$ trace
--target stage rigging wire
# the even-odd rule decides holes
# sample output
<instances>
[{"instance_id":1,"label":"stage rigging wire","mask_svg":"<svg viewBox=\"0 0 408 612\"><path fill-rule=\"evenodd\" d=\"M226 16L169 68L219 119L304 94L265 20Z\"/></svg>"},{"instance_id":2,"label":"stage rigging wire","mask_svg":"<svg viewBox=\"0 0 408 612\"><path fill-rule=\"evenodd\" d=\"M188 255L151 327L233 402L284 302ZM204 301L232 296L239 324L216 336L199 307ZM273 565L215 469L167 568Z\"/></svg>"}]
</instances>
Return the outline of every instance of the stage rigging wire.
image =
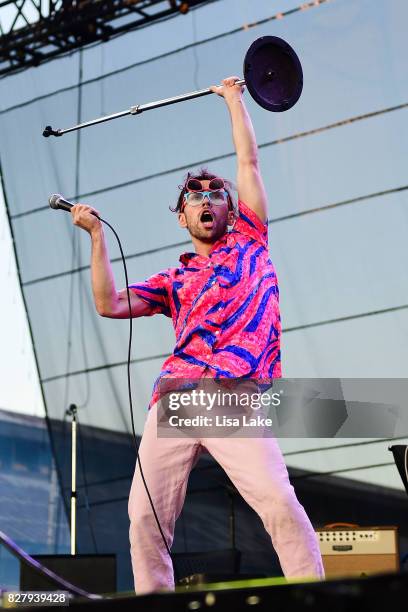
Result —
<instances>
[{"instance_id":1,"label":"stage rigging wire","mask_svg":"<svg viewBox=\"0 0 408 612\"><path fill-rule=\"evenodd\" d=\"M73 316L74 308L74 281L71 279L69 288L68 331L66 346L67 351L66 356L67 370L69 365L71 357L72 341ZM77 121L80 122L82 115L82 88L83 66L83 54L81 49L79 53L78 80L77 115ZM80 165L81 141L81 134L79 130L76 136L75 149L75 187L74 185L75 194L79 194L80 179L79 181ZM71 265L81 261L80 256L78 234L74 227L71 227ZM68 406L69 383L64 384L64 390L63 409L65 418L65 411ZM79 291L78 297L81 296Z\"/></svg>"},{"instance_id":2,"label":"stage rigging wire","mask_svg":"<svg viewBox=\"0 0 408 612\"><path fill-rule=\"evenodd\" d=\"M323 325L327 325L335 323L340 323L347 320L351 320L370 316L374 316L408 309L408 304L407 304L370 312L359 313L335 319L314 322L297 326L282 329L282 333L297 331L302 329L311 328ZM77 376L85 373L85 370L78 370L48 377L40 378L41 383L47 383L61 379L67 376ZM149 356L145 357L135 358L131 360L131 364L140 363L148 361L161 360L168 358L172 353L161 353L163 354ZM94 372L116 367L120 367L126 365L126 362L122 361L88 368L88 372Z\"/></svg>"},{"instance_id":3,"label":"stage rigging wire","mask_svg":"<svg viewBox=\"0 0 408 612\"><path fill-rule=\"evenodd\" d=\"M355 472L362 470L377 469L391 466L395 469L395 462L383 462L385 463L371 464L363 466L358 466L350 468L342 468L337 470L333 470L325 472L309 472L305 474L296 474L290 475L290 481L305 480L328 476L334 476L337 474ZM91 503L94 506L100 506L109 503L116 503L126 501L128 498L124 496L115 498L99 500ZM217 469L218 466L214 464L206 467L200 471L215 469ZM204 491L220 490L213 488L209 488ZM301 469L295 466L294 465L293 469ZM189 494L198 492L194 490ZM127 477L122 477L122 479L127 479ZM400 491L396 488L396 492ZM292 468L289 465L289 470ZM82 505L77 507L83 507Z\"/></svg>"},{"instance_id":4,"label":"stage rigging wire","mask_svg":"<svg viewBox=\"0 0 408 612\"><path fill-rule=\"evenodd\" d=\"M197 52L197 32L196 15L194 11L191 14L192 23L193 39L193 44L192 48L193 52L194 63L193 80L195 89L198 90L200 89L198 80L199 66L199 60Z\"/></svg>"},{"instance_id":5,"label":"stage rigging wire","mask_svg":"<svg viewBox=\"0 0 408 612\"><path fill-rule=\"evenodd\" d=\"M360 446L399 441L408 440L408 435L398 437L367 440L353 443L347 443L329 446L317 447L295 451L283 452L283 456L286 457L296 455L300 455L317 452L341 449ZM88 487L105 485L122 480L131 480L134 474L129 474L118 477L88 482ZM217 466L210 465L202 468L197 467L197 471L204 471L207 469L212 469ZM348 469L354 470L365 469L364 467L359 466ZM368 467L371 469L377 467L377 464L372 464ZM395 465L394 461L386 464L389 465ZM78 485L79 489L84 485Z\"/></svg>"},{"instance_id":6,"label":"stage rigging wire","mask_svg":"<svg viewBox=\"0 0 408 612\"><path fill-rule=\"evenodd\" d=\"M327 131L331 129L343 127L350 124L393 112L408 108L408 102L390 107L351 117L323 126L309 130L297 133L281 138L259 144L257 148L262 149L283 144L297 139L306 137ZM210 163L234 157L236 152L232 151L227 153L212 157L194 161L189 164L171 168L155 173L126 181L109 186L79 194L78 197L82 199L119 189L157 178L184 171L194 167L204 166ZM12 219L18 219L42 211L48 210L49 206L44 205L19 213L12 215ZM378 192L378 196L389 192L390 190ZM396 190L405 190L406 186L394 188ZM346 203L354 201L352 200L347 200ZM361 196L363 199L368 196Z\"/></svg>"},{"instance_id":7,"label":"stage rigging wire","mask_svg":"<svg viewBox=\"0 0 408 612\"><path fill-rule=\"evenodd\" d=\"M408 190L408 185L403 186L357 197L301 211L280 217L268 218L268 225L269 225L319 212L336 208L347 205L366 201L371 199L402 192ZM89 270L90 266L88 264L76 268L37 278L21 283L24 287L74 274L83 272ZM127 254L126 258L127 260L157 253L169 250L182 248L192 243L189 240L179 242L133 253ZM111 263L117 263L121 261L120 258L112 258Z\"/></svg>"},{"instance_id":8,"label":"stage rigging wire","mask_svg":"<svg viewBox=\"0 0 408 612\"><path fill-rule=\"evenodd\" d=\"M76 417L78 434L79 448L81 460L81 469L84 486L84 497L91 537L95 553L98 554L98 549L89 500L89 495L86 471L84 440L81 423L79 417L79 410L87 407L89 403L91 391L90 378L89 373L85 372L85 398L77 407ZM83 279L79 274L77 285L79 309L79 328L80 342L85 368L89 368L88 354L86 344L84 324L84 301L85 289ZM83 74L83 53L81 48L80 52L79 71L78 104L77 120L81 123L82 115L83 87L82 88ZM76 143L75 194L79 193L80 189L80 182L81 138L79 133ZM79 265L81 258L81 244L79 233L72 227L73 241L73 257L76 257ZM64 407L68 404L64 402ZM72 345L71 341L70 350Z\"/></svg>"}]
</instances>

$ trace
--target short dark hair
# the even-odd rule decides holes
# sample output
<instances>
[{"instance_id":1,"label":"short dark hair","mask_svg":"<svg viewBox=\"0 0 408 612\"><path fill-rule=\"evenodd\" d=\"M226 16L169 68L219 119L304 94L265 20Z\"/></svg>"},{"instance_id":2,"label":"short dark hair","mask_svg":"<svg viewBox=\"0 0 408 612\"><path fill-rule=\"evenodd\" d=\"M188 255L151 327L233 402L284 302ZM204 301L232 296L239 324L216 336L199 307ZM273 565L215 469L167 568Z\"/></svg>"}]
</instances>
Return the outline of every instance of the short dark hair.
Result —
<instances>
[{"instance_id":1,"label":"short dark hair","mask_svg":"<svg viewBox=\"0 0 408 612\"><path fill-rule=\"evenodd\" d=\"M183 203L184 195L187 191L186 186L187 181L191 178L201 180L210 180L214 178L222 178L212 173L206 168L202 167L197 173L188 172L186 176L184 177L184 181L182 185L179 185L179 189L182 189L178 197L176 205L174 208L170 206L169 207L171 211L177 213L182 212ZM233 183L227 179L223 179L228 195L228 208L231 210L235 210L233 198L231 192L234 187Z\"/></svg>"}]
</instances>

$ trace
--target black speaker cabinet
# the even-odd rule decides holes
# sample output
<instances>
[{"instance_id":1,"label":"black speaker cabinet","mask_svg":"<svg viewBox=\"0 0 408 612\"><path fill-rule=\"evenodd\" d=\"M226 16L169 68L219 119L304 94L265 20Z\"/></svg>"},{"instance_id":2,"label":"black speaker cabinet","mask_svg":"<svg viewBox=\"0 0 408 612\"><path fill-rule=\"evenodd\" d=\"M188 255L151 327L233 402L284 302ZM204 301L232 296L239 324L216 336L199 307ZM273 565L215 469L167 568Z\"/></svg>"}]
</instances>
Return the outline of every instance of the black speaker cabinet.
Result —
<instances>
[{"instance_id":1,"label":"black speaker cabinet","mask_svg":"<svg viewBox=\"0 0 408 612\"><path fill-rule=\"evenodd\" d=\"M47 568L76 586L93 593L116 593L116 555L99 555L95 554L85 555L31 555L34 559ZM21 562L20 569L20 591L49 591L61 590L61 588L46 577Z\"/></svg>"}]
</instances>

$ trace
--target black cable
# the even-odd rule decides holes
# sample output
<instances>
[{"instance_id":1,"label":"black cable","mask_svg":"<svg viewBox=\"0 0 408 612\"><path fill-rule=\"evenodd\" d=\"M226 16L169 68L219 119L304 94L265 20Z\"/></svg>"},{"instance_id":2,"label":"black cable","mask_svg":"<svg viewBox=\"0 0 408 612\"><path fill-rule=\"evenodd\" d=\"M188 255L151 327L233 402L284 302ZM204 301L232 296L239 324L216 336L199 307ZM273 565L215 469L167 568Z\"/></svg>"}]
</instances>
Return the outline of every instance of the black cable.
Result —
<instances>
[{"instance_id":1,"label":"black cable","mask_svg":"<svg viewBox=\"0 0 408 612\"><path fill-rule=\"evenodd\" d=\"M128 275L126 263L121 243L118 235L114 228L105 220L97 215L95 215L99 220L110 228L116 238L119 248L123 265L125 277L125 282L129 315L129 339L128 346L127 369L127 374L128 394L132 431L132 437L135 448L136 456L136 463L138 463L143 483L159 530L164 544L171 560L171 552L165 537L156 512L143 472L139 454L139 448L137 441L134 423L133 407L131 383L130 369L131 357L131 351L133 332L133 325L129 285ZM179 578L175 564L173 564L175 575L177 582Z\"/></svg>"}]
</instances>

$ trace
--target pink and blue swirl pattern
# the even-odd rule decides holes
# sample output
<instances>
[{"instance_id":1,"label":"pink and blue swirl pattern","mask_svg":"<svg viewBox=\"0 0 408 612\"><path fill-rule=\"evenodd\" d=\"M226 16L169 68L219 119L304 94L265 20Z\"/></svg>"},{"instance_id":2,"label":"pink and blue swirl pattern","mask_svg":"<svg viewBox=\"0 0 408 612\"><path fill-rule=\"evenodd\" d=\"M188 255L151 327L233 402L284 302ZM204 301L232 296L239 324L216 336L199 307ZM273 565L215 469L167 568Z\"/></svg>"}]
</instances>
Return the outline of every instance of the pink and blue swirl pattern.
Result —
<instances>
[{"instance_id":1,"label":"pink and blue swirl pattern","mask_svg":"<svg viewBox=\"0 0 408 612\"><path fill-rule=\"evenodd\" d=\"M181 267L165 269L142 283L130 285L130 289L152 306L149 315L159 313L172 317L176 338L176 344L172 355L167 358L155 383L150 407L159 397L157 387L163 377L178 379L217 378L245 378L268 379L281 377L279 290L275 270L268 253L268 241L267 227L250 208L240 201L238 205L239 215L232 229L214 244L208 257L192 253L185 253L180 256Z\"/></svg>"}]
</instances>

